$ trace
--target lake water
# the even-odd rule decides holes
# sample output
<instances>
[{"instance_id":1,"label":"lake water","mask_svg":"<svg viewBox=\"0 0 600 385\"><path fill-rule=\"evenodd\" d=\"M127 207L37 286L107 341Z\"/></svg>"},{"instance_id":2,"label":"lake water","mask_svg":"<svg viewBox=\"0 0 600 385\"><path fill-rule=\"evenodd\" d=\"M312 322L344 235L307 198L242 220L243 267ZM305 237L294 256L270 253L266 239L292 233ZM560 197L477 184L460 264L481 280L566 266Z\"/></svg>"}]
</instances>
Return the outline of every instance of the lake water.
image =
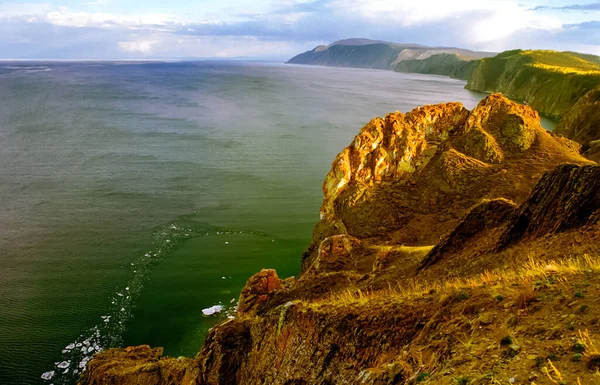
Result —
<instances>
[{"instance_id":1,"label":"lake water","mask_svg":"<svg viewBox=\"0 0 600 385\"><path fill-rule=\"evenodd\" d=\"M464 82L437 76L402 74L384 71L297 66L269 63L231 62L190 62L182 63L0 63L0 384L72 384L88 357L101 348L145 343L165 347L166 355L193 355L199 350L208 329L228 313L248 277L262 268L273 267L283 276L298 274L301 254L309 242L321 200L320 186L335 156L372 117L398 110L405 112L423 104L461 100L470 109L485 95L464 90ZM201 310L220 303L225 309L218 316L204 316Z\"/></svg>"}]
</instances>

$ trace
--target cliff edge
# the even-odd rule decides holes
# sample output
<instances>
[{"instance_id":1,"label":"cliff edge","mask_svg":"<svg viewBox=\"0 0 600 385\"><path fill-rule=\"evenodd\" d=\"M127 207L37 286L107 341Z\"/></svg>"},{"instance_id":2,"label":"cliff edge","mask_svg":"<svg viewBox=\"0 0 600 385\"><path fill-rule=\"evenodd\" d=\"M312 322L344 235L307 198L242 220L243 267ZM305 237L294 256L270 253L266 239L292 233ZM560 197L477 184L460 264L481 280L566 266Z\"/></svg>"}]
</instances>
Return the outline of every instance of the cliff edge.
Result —
<instances>
[{"instance_id":1,"label":"cliff edge","mask_svg":"<svg viewBox=\"0 0 600 385\"><path fill-rule=\"evenodd\" d=\"M251 277L242 291L236 316L213 327L197 357L176 359L161 356L162 351L145 346L104 351L93 357L82 376L80 384L194 384L198 385L405 384L428 383L442 384L547 383L592 383L600 364L600 353L594 345L594 333L600 333L600 310L594 302L600 292L600 167L579 155L579 145L541 129L536 111L492 94L470 112L458 103L422 107L405 114L397 112L370 122L336 158L323 185L322 219L315 229L313 242L304 256L300 279L281 279L274 270L264 270Z\"/></svg>"}]
</instances>

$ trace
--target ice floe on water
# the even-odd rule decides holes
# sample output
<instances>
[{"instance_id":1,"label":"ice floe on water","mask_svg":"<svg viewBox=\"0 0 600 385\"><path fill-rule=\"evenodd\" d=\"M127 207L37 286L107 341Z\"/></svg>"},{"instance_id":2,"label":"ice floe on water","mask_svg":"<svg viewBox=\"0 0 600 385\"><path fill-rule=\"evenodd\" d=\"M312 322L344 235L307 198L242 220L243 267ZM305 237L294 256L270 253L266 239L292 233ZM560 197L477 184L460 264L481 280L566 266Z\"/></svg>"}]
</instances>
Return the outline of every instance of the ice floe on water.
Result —
<instances>
[{"instance_id":1,"label":"ice floe on water","mask_svg":"<svg viewBox=\"0 0 600 385\"><path fill-rule=\"evenodd\" d=\"M223 310L223 306L221 305L215 305L208 308L202 310L202 312L205 316L209 316L219 313Z\"/></svg>"},{"instance_id":2,"label":"ice floe on water","mask_svg":"<svg viewBox=\"0 0 600 385\"><path fill-rule=\"evenodd\" d=\"M108 300L110 307L105 314L99 317L97 325L86 331L62 349L62 355L51 370L40 375L43 380L48 381L48 385L71 385L77 382L80 373L84 370L94 354L113 347L123 347L123 335L128 321L132 318L134 306L153 267L183 240L205 236L216 235L228 236L246 234L267 236L258 232L232 231L210 231L193 229L188 227L173 224L158 229L155 233L155 249L140 253L139 257L132 262L125 265L133 274L133 278L124 285L116 288L113 295ZM238 307L234 297L228 306L218 304L202 310L203 315L224 318L233 318ZM232 277L221 277L225 279Z\"/></svg>"},{"instance_id":3,"label":"ice floe on water","mask_svg":"<svg viewBox=\"0 0 600 385\"><path fill-rule=\"evenodd\" d=\"M51 380L55 373L55 371L49 371L42 374L41 377L44 380Z\"/></svg>"}]
</instances>

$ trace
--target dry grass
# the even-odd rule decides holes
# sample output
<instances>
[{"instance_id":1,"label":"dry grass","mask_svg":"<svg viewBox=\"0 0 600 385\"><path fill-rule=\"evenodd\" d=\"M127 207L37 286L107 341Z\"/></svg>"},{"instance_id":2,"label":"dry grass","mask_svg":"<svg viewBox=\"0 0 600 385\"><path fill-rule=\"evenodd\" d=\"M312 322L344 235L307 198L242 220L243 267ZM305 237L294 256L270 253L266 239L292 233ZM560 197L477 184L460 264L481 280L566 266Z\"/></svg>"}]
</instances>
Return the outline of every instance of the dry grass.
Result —
<instances>
[{"instance_id":1,"label":"dry grass","mask_svg":"<svg viewBox=\"0 0 600 385\"><path fill-rule=\"evenodd\" d=\"M600 75L600 70L586 69L581 69L573 67L568 67L556 66L539 63L531 64L533 67L555 72L566 74L592 75Z\"/></svg>"},{"instance_id":2,"label":"dry grass","mask_svg":"<svg viewBox=\"0 0 600 385\"><path fill-rule=\"evenodd\" d=\"M333 293L328 297L320 301L320 304L335 305L364 305L377 298L384 298L388 300L404 300L422 296L427 293L436 292L449 293L479 287L491 287L499 285L504 286L517 283L522 285L522 289L518 296L521 307L526 307L535 297L533 290L533 281L547 279L552 277L555 282L567 286L568 276L596 272L600 272L600 256L592 256L587 254L580 257L573 257L543 262L530 258L523 265L512 268L485 271L476 277L443 280L432 282L421 282L417 277L379 291L368 292L355 288L348 289L341 293Z\"/></svg>"}]
</instances>

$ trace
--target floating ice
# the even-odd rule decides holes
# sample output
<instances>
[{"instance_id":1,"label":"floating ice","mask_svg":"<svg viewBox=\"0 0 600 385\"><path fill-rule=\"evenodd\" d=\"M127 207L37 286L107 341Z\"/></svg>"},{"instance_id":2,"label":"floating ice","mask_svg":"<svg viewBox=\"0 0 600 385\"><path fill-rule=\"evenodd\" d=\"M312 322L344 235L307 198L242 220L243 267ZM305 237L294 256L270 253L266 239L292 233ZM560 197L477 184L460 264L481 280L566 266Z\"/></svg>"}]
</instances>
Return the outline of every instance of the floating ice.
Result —
<instances>
[{"instance_id":1,"label":"floating ice","mask_svg":"<svg viewBox=\"0 0 600 385\"><path fill-rule=\"evenodd\" d=\"M226 240L225 244L229 244L228 240L227 242Z\"/></svg>"},{"instance_id":2,"label":"floating ice","mask_svg":"<svg viewBox=\"0 0 600 385\"><path fill-rule=\"evenodd\" d=\"M65 347L66 350L71 350L75 348L75 344L73 343L70 344Z\"/></svg>"},{"instance_id":3,"label":"floating ice","mask_svg":"<svg viewBox=\"0 0 600 385\"><path fill-rule=\"evenodd\" d=\"M125 311L125 307L124 309L122 306L121 311Z\"/></svg>"},{"instance_id":4,"label":"floating ice","mask_svg":"<svg viewBox=\"0 0 600 385\"><path fill-rule=\"evenodd\" d=\"M44 380L49 380L54 376L55 372L54 371L50 371L42 374L41 377Z\"/></svg>"},{"instance_id":5,"label":"floating ice","mask_svg":"<svg viewBox=\"0 0 600 385\"><path fill-rule=\"evenodd\" d=\"M120 293L117 293L118 296L123 297L123 294L119 292Z\"/></svg>"},{"instance_id":6,"label":"floating ice","mask_svg":"<svg viewBox=\"0 0 600 385\"><path fill-rule=\"evenodd\" d=\"M80 363L79 364L79 368L85 368L90 359L90 357L84 357Z\"/></svg>"},{"instance_id":7,"label":"floating ice","mask_svg":"<svg viewBox=\"0 0 600 385\"><path fill-rule=\"evenodd\" d=\"M66 361L63 361L58 364L57 363L57 368L61 369L65 369L69 367L70 366L70 362Z\"/></svg>"},{"instance_id":8,"label":"floating ice","mask_svg":"<svg viewBox=\"0 0 600 385\"><path fill-rule=\"evenodd\" d=\"M237 300L234 298L232 298L230 302L231 303L233 303Z\"/></svg>"},{"instance_id":9,"label":"floating ice","mask_svg":"<svg viewBox=\"0 0 600 385\"><path fill-rule=\"evenodd\" d=\"M168 239L165 241L168 243L172 242Z\"/></svg>"},{"instance_id":10,"label":"floating ice","mask_svg":"<svg viewBox=\"0 0 600 385\"><path fill-rule=\"evenodd\" d=\"M213 306L202 310L202 313L207 316L209 316L220 312L223 310L223 306L221 305L215 305Z\"/></svg>"},{"instance_id":11,"label":"floating ice","mask_svg":"<svg viewBox=\"0 0 600 385\"><path fill-rule=\"evenodd\" d=\"M129 287L126 287L125 290L128 291L129 291Z\"/></svg>"},{"instance_id":12,"label":"floating ice","mask_svg":"<svg viewBox=\"0 0 600 385\"><path fill-rule=\"evenodd\" d=\"M225 280L227 278L224 276L222 276L222 279Z\"/></svg>"},{"instance_id":13,"label":"floating ice","mask_svg":"<svg viewBox=\"0 0 600 385\"><path fill-rule=\"evenodd\" d=\"M145 256L146 257L150 257L150 254L146 253Z\"/></svg>"}]
</instances>

